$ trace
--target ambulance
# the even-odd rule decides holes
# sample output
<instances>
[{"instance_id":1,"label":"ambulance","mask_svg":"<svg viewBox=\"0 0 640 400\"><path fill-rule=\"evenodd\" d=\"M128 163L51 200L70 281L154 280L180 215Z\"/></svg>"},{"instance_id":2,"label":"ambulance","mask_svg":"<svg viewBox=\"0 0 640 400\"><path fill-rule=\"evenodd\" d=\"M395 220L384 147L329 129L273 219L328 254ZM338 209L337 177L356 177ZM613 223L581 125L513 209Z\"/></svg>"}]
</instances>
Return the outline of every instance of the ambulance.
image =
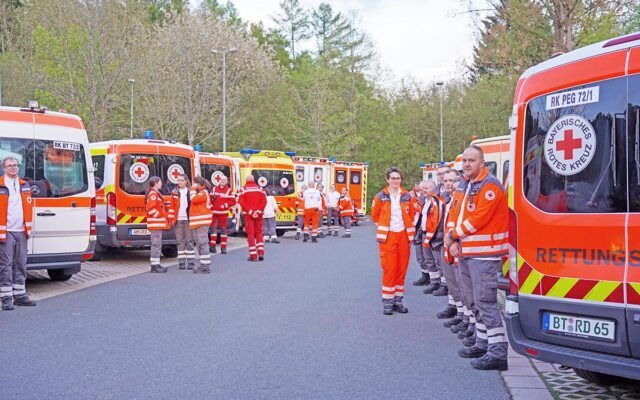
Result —
<instances>
[{"instance_id":1,"label":"ambulance","mask_svg":"<svg viewBox=\"0 0 640 400\"><path fill-rule=\"evenodd\" d=\"M437 169L440 164L436 163L421 163L420 167L422 171L422 180L425 181L429 181L433 182L437 184L438 180L437 173Z\"/></svg>"},{"instance_id":2,"label":"ambulance","mask_svg":"<svg viewBox=\"0 0 640 400\"><path fill-rule=\"evenodd\" d=\"M97 235L96 258L110 249L124 247L129 248L150 246L150 233L146 228L145 194L148 188L149 177L158 176L162 182L161 191L166 202L169 203L171 190L177 186L177 178L182 174L186 174L191 181L195 174L195 153L192 147L169 141L153 139L151 132L145 132L145 139L132 139L97 142L90 145L95 172L97 207ZM162 252L165 257L177 257L175 236L172 229L163 235L163 245Z\"/></svg>"},{"instance_id":3,"label":"ambulance","mask_svg":"<svg viewBox=\"0 0 640 400\"><path fill-rule=\"evenodd\" d=\"M486 165L491 173L502 182L506 184L506 178L508 174L510 151L510 135L505 135L501 136L473 140L470 144L480 147L483 151ZM460 170L461 168L461 159L460 161Z\"/></svg>"},{"instance_id":4,"label":"ambulance","mask_svg":"<svg viewBox=\"0 0 640 400\"><path fill-rule=\"evenodd\" d=\"M367 184L368 162L358 162L336 161L333 167L333 182L338 192L341 192L342 188L346 187L349 191L349 195L355 202L357 210L360 215L366 214L367 210Z\"/></svg>"},{"instance_id":5,"label":"ambulance","mask_svg":"<svg viewBox=\"0 0 640 400\"><path fill-rule=\"evenodd\" d=\"M212 186L217 186L220 180L223 176L227 178L228 184L231 189L232 193L236 194L238 190L241 186L240 181L240 174L238 164L229 156L213 153L196 151L196 162L198 174L211 182ZM238 205L229 210L229 215L228 224L229 234L236 232L239 227L240 220L238 212Z\"/></svg>"},{"instance_id":6,"label":"ambulance","mask_svg":"<svg viewBox=\"0 0 640 400\"><path fill-rule=\"evenodd\" d=\"M0 107L0 161L9 155L15 157L20 163L19 176L30 184L34 204L32 234L28 242L27 269L47 269L50 279L64 282L80 271L82 262L92 257L96 240L95 211L95 190L88 139L82 120L77 116L64 113L51 112L38 106L37 102L30 102L27 108Z\"/></svg>"},{"instance_id":7,"label":"ambulance","mask_svg":"<svg viewBox=\"0 0 640 400\"><path fill-rule=\"evenodd\" d=\"M294 223L296 214L295 205L297 190L295 175L295 166L292 159L296 154L295 152L251 149L244 149L239 152L232 152L220 153L232 158L239 171L239 182L243 186L248 175L253 175L257 184L264 189L266 193L274 196L279 207L279 211L276 218L276 222L278 235L282 235L285 230L295 229ZM239 222L240 228L244 227L243 218L240 214Z\"/></svg>"},{"instance_id":8,"label":"ambulance","mask_svg":"<svg viewBox=\"0 0 640 400\"><path fill-rule=\"evenodd\" d=\"M316 184L322 184L327 191L332 183L333 171L333 167L335 159L331 158L298 156L294 156L292 159L294 163L296 171L296 175L295 175L298 186L312 182Z\"/></svg>"},{"instance_id":9,"label":"ambulance","mask_svg":"<svg viewBox=\"0 0 640 400\"><path fill-rule=\"evenodd\" d=\"M457 171L461 176L463 172L462 167L462 160L463 156L464 155L460 154L459 155L458 154L453 162L452 168Z\"/></svg>"},{"instance_id":10,"label":"ambulance","mask_svg":"<svg viewBox=\"0 0 640 400\"><path fill-rule=\"evenodd\" d=\"M510 118L512 167L509 176L509 262L510 292L505 303L508 334L512 348L517 352L535 359L570 366L583 378L598 383L610 382L617 376L640 380L640 34L636 33L585 47L553 58L525 71L516 86L513 114Z\"/></svg>"}]
</instances>

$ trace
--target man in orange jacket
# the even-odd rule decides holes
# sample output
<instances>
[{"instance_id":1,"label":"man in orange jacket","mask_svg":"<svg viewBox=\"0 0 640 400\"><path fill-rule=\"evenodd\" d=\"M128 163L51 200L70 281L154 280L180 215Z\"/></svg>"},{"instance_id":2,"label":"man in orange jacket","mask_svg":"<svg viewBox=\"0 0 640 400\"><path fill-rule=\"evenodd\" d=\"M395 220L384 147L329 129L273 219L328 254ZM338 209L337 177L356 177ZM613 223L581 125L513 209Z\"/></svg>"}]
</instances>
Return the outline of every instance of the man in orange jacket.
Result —
<instances>
[{"instance_id":1,"label":"man in orange jacket","mask_svg":"<svg viewBox=\"0 0 640 400\"><path fill-rule=\"evenodd\" d=\"M382 280L382 293L383 313L391 316L394 312L407 313L408 309L403 305L404 283L410 256L410 245L414 238L415 230L413 222L415 212L412 197L401 185L402 176L400 170L395 167L390 167L386 174L388 186L374 197L371 213L372 219L377 225L376 239L379 243L380 260L383 273Z\"/></svg>"},{"instance_id":2,"label":"man in orange jacket","mask_svg":"<svg viewBox=\"0 0 640 400\"><path fill-rule=\"evenodd\" d=\"M462 294L473 311L476 322L476 339L473 347L464 347L459 350L459 356L467 358L475 358L470 362L474 368L484 370L508 370L507 355L507 341L497 302L497 279L501 266L501 257L507 253L508 247L507 199L500 181L490 174L486 166L482 149L476 146L471 146L463 152L463 162L464 180L454 195L448 218L445 241L449 254L459 260Z\"/></svg>"}]
</instances>

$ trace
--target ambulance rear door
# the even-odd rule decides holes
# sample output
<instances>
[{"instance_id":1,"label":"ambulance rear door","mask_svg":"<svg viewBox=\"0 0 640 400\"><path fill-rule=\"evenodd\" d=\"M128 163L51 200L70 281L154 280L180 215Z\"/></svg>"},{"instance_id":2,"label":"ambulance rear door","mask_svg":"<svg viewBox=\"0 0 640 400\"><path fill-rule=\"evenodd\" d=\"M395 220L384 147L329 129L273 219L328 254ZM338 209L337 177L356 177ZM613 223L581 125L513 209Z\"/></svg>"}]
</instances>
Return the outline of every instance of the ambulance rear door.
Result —
<instances>
[{"instance_id":1,"label":"ambulance rear door","mask_svg":"<svg viewBox=\"0 0 640 400\"><path fill-rule=\"evenodd\" d=\"M364 168L360 166L350 166L349 169L349 192L351 199L355 201L356 207L360 213L363 208L363 190Z\"/></svg>"},{"instance_id":2,"label":"ambulance rear door","mask_svg":"<svg viewBox=\"0 0 640 400\"><path fill-rule=\"evenodd\" d=\"M37 123L40 118L46 119L46 115L35 115L36 123L34 130L35 135L33 164L34 174L34 195L35 199L34 218L34 254L69 253L82 253L89 247L90 233L91 198L95 192L93 174L88 171L92 170L90 151L85 130L57 125L49 125Z\"/></svg>"},{"instance_id":3,"label":"ambulance rear door","mask_svg":"<svg viewBox=\"0 0 640 400\"><path fill-rule=\"evenodd\" d=\"M349 188L348 181L349 168L344 165L334 165L334 181L337 192L341 193L342 188Z\"/></svg>"}]
</instances>

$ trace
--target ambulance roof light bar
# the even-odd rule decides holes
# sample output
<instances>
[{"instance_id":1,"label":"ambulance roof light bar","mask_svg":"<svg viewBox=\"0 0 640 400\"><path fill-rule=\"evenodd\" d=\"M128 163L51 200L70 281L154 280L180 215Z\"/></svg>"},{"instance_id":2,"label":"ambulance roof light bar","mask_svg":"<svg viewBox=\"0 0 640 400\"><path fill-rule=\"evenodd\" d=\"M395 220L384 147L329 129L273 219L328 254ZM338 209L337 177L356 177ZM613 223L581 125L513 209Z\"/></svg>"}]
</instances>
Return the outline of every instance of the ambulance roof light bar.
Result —
<instances>
[{"instance_id":1,"label":"ambulance roof light bar","mask_svg":"<svg viewBox=\"0 0 640 400\"><path fill-rule=\"evenodd\" d=\"M196 144L194 147L194 150L200 152L202 150L202 146L200 144Z\"/></svg>"},{"instance_id":2,"label":"ambulance roof light bar","mask_svg":"<svg viewBox=\"0 0 640 400\"><path fill-rule=\"evenodd\" d=\"M39 109L39 105L38 101L33 100L29 100L28 103L27 108L23 108L19 110L21 111L28 112L40 113L44 113L48 109L45 107L40 107Z\"/></svg>"},{"instance_id":3,"label":"ambulance roof light bar","mask_svg":"<svg viewBox=\"0 0 640 400\"><path fill-rule=\"evenodd\" d=\"M260 153L260 150L252 149L243 149L239 151L241 154L250 155L256 154Z\"/></svg>"},{"instance_id":4,"label":"ambulance roof light bar","mask_svg":"<svg viewBox=\"0 0 640 400\"><path fill-rule=\"evenodd\" d=\"M145 131L144 132L144 138L147 139L153 139L153 132L151 130L147 130Z\"/></svg>"},{"instance_id":5,"label":"ambulance roof light bar","mask_svg":"<svg viewBox=\"0 0 640 400\"><path fill-rule=\"evenodd\" d=\"M424 163L420 163L419 166L419 168L425 168L426 166L426 164Z\"/></svg>"},{"instance_id":6,"label":"ambulance roof light bar","mask_svg":"<svg viewBox=\"0 0 640 400\"><path fill-rule=\"evenodd\" d=\"M284 151L285 155L292 157L296 156L297 153L294 151Z\"/></svg>"}]
</instances>

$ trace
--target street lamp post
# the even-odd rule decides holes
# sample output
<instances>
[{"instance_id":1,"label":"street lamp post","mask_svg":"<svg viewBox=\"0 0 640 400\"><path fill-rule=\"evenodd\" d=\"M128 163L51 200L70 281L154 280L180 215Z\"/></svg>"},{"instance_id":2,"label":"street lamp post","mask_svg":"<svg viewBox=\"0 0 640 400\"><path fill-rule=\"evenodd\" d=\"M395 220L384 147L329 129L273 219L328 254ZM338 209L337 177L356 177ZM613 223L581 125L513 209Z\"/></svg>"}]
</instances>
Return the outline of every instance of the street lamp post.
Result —
<instances>
[{"instance_id":1,"label":"street lamp post","mask_svg":"<svg viewBox=\"0 0 640 400\"><path fill-rule=\"evenodd\" d=\"M440 161L441 165L444 161L443 154L443 99L442 88L444 83L440 81L441 82L436 82L436 84L439 88L440 94Z\"/></svg>"},{"instance_id":2,"label":"street lamp post","mask_svg":"<svg viewBox=\"0 0 640 400\"><path fill-rule=\"evenodd\" d=\"M131 78L127 80L129 81L131 85L131 94L130 115L130 137L132 140L133 136L133 110L134 104L134 87L135 79Z\"/></svg>"},{"instance_id":3,"label":"street lamp post","mask_svg":"<svg viewBox=\"0 0 640 400\"><path fill-rule=\"evenodd\" d=\"M211 50L213 54L222 53L222 105L223 109L222 114L222 130L223 148L223 152L226 152L226 133L227 129L226 116L226 57L227 53L232 53L237 51L236 47L222 50L216 49Z\"/></svg>"}]
</instances>

